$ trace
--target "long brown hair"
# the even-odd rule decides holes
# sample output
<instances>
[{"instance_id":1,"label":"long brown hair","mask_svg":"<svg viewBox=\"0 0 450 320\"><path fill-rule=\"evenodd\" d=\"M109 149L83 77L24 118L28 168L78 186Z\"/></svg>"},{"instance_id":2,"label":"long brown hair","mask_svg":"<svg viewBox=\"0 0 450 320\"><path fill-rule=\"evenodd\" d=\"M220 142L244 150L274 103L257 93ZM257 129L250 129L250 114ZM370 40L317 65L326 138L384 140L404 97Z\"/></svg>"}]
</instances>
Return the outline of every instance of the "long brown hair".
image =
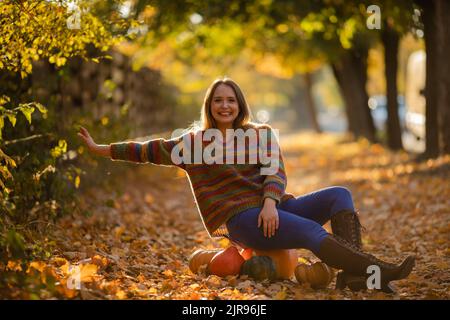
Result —
<instances>
[{"instance_id":1,"label":"long brown hair","mask_svg":"<svg viewBox=\"0 0 450 320\"><path fill-rule=\"evenodd\" d=\"M221 84L227 85L232 88L236 96L239 108L239 112L237 117L234 121L233 128L245 128L252 124L251 121L252 116L250 108L246 101L246 100L242 91L237 83L231 79L227 77L224 77L215 79L207 90L202 107L201 111L201 115L200 124L201 130L205 130L211 128L217 128L216 122L212 115L211 110L211 102L213 98L214 93L217 87Z\"/></svg>"}]
</instances>

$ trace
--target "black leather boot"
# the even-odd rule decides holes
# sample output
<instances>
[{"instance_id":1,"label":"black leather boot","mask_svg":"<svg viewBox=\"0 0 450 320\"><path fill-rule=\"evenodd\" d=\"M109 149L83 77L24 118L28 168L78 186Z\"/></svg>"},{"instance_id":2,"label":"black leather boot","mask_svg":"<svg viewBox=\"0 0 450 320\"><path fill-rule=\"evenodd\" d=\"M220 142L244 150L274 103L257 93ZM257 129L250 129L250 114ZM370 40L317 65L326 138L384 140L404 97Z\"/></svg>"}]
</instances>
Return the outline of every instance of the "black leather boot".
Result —
<instances>
[{"instance_id":1,"label":"black leather boot","mask_svg":"<svg viewBox=\"0 0 450 320\"><path fill-rule=\"evenodd\" d=\"M333 234L334 234L342 238L357 248L362 250L362 244L361 229L363 228L359 220L358 213L355 211L349 209L343 210L336 213L331 217L331 226ZM353 291L367 289L365 277L352 275L342 271L337 273L335 290L336 289L344 290L347 286ZM388 291L392 293L392 290Z\"/></svg>"},{"instance_id":2,"label":"black leather boot","mask_svg":"<svg viewBox=\"0 0 450 320\"><path fill-rule=\"evenodd\" d=\"M361 229L363 228L359 220L358 212L350 210L343 210L338 212L331 217L331 224L332 232L345 240L351 243L358 248L362 250L362 246Z\"/></svg>"},{"instance_id":3,"label":"black leather boot","mask_svg":"<svg viewBox=\"0 0 450 320\"><path fill-rule=\"evenodd\" d=\"M317 256L325 263L330 266L337 269L341 269L353 277L363 277L366 281L368 277L367 268L372 265L376 265L380 268L381 284L381 290L385 291L389 291L389 282L406 278L412 270L415 264L415 256L409 256L399 265L385 262L363 251L340 237L335 235L329 234L322 242ZM357 285L362 286L362 282L358 280ZM365 282L363 287L367 288Z\"/></svg>"}]
</instances>

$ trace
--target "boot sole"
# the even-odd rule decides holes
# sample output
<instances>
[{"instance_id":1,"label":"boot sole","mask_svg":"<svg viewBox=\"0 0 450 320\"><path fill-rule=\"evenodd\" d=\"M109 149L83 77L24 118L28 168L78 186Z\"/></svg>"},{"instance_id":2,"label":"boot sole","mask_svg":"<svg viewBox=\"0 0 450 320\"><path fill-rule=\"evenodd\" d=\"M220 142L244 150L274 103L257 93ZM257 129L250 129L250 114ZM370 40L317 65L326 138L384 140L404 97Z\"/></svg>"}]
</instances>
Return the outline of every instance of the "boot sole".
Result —
<instances>
[{"instance_id":1,"label":"boot sole","mask_svg":"<svg viewBox=\"0 0 450 320\"><path fill-rule=\"evenodd\" d=\"M351 290L351 291L356 292L356 291L369 290L365 279L361 279L355 278L355 279L344 284ZM396 290L391 283L383 283L380 289L376 289L374 290L379 291L390 294L396 294Z\"/></svg>"},{"instance_id":2,"label":"boot sole","mask_svg":"<svg viewBox=\"0 0 450 320\"><path fill-rule=\"evenodd\" d=\"M336 289L344 290L347 286L351 291L357 291L366 290L367 286L365 277L359 276L348 275L342 272L341 272L337 275L336 282Z\"/></svg>"}]
</instances>

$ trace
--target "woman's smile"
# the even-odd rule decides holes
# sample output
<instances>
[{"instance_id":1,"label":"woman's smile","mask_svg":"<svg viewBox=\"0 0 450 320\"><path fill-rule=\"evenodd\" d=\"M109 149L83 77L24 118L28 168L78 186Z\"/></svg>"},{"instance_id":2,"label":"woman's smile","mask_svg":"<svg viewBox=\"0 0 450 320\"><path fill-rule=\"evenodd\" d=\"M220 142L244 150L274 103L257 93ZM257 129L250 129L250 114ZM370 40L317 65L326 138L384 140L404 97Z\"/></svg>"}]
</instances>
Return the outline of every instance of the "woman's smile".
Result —
<instances>
[{"instance_id":1,"label":"woman's smile","mask_svg":"<svg viewBox=\"0 0 450 320\"><path fill-rule=\"evenodd\" d=\"M224 84L220 84L216 89L213 96L211 103L211 113L214 119L217 123L217 127L220 129L227 128L232 128L234 120L236 119L239 113L239 106L234 90L229 86Z\"/></svg>"},{"instance_id":2,"label":"woman's smile","mask_svg":"<svg viewBox=\"0 0 450 320\"><path fill-rule=\"evenodd\" d=\"M226 117L225 118L229 117L233 115L233 112L231 111L218 111L217 114L222 117Z\"/></svg>"}]
</instances>

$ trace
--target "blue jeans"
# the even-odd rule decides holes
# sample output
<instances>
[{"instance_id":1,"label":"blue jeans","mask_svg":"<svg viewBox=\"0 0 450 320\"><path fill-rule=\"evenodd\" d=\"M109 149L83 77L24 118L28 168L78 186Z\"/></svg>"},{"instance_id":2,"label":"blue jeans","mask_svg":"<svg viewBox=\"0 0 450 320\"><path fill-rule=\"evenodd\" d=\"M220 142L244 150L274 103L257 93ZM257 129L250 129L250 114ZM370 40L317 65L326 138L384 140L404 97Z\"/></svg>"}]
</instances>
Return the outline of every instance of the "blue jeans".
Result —
<instances>
[{"instance_id":1,"label":"blue jeans","mask_svg":"<svg viewBox=\"0 0 450 320\"><path fill-rule=\"evenodd\" d=\"M277 205L277 209L279 217L279 227L271 238L264 237L263 227L257 228L258 218L261 208L252 208L235 215L227 221L227 228L231 239L244 247L262 250L303 248L308 249L315 253L319 250L321 241L327 236L327 232L322 226L330 219L332 215L342 210L347 209L354 210L353 199L350 191L344 187L335 186L327 188L321 189L311 193L291 199L285 201Z\"/></svg>"}]
</instances>

